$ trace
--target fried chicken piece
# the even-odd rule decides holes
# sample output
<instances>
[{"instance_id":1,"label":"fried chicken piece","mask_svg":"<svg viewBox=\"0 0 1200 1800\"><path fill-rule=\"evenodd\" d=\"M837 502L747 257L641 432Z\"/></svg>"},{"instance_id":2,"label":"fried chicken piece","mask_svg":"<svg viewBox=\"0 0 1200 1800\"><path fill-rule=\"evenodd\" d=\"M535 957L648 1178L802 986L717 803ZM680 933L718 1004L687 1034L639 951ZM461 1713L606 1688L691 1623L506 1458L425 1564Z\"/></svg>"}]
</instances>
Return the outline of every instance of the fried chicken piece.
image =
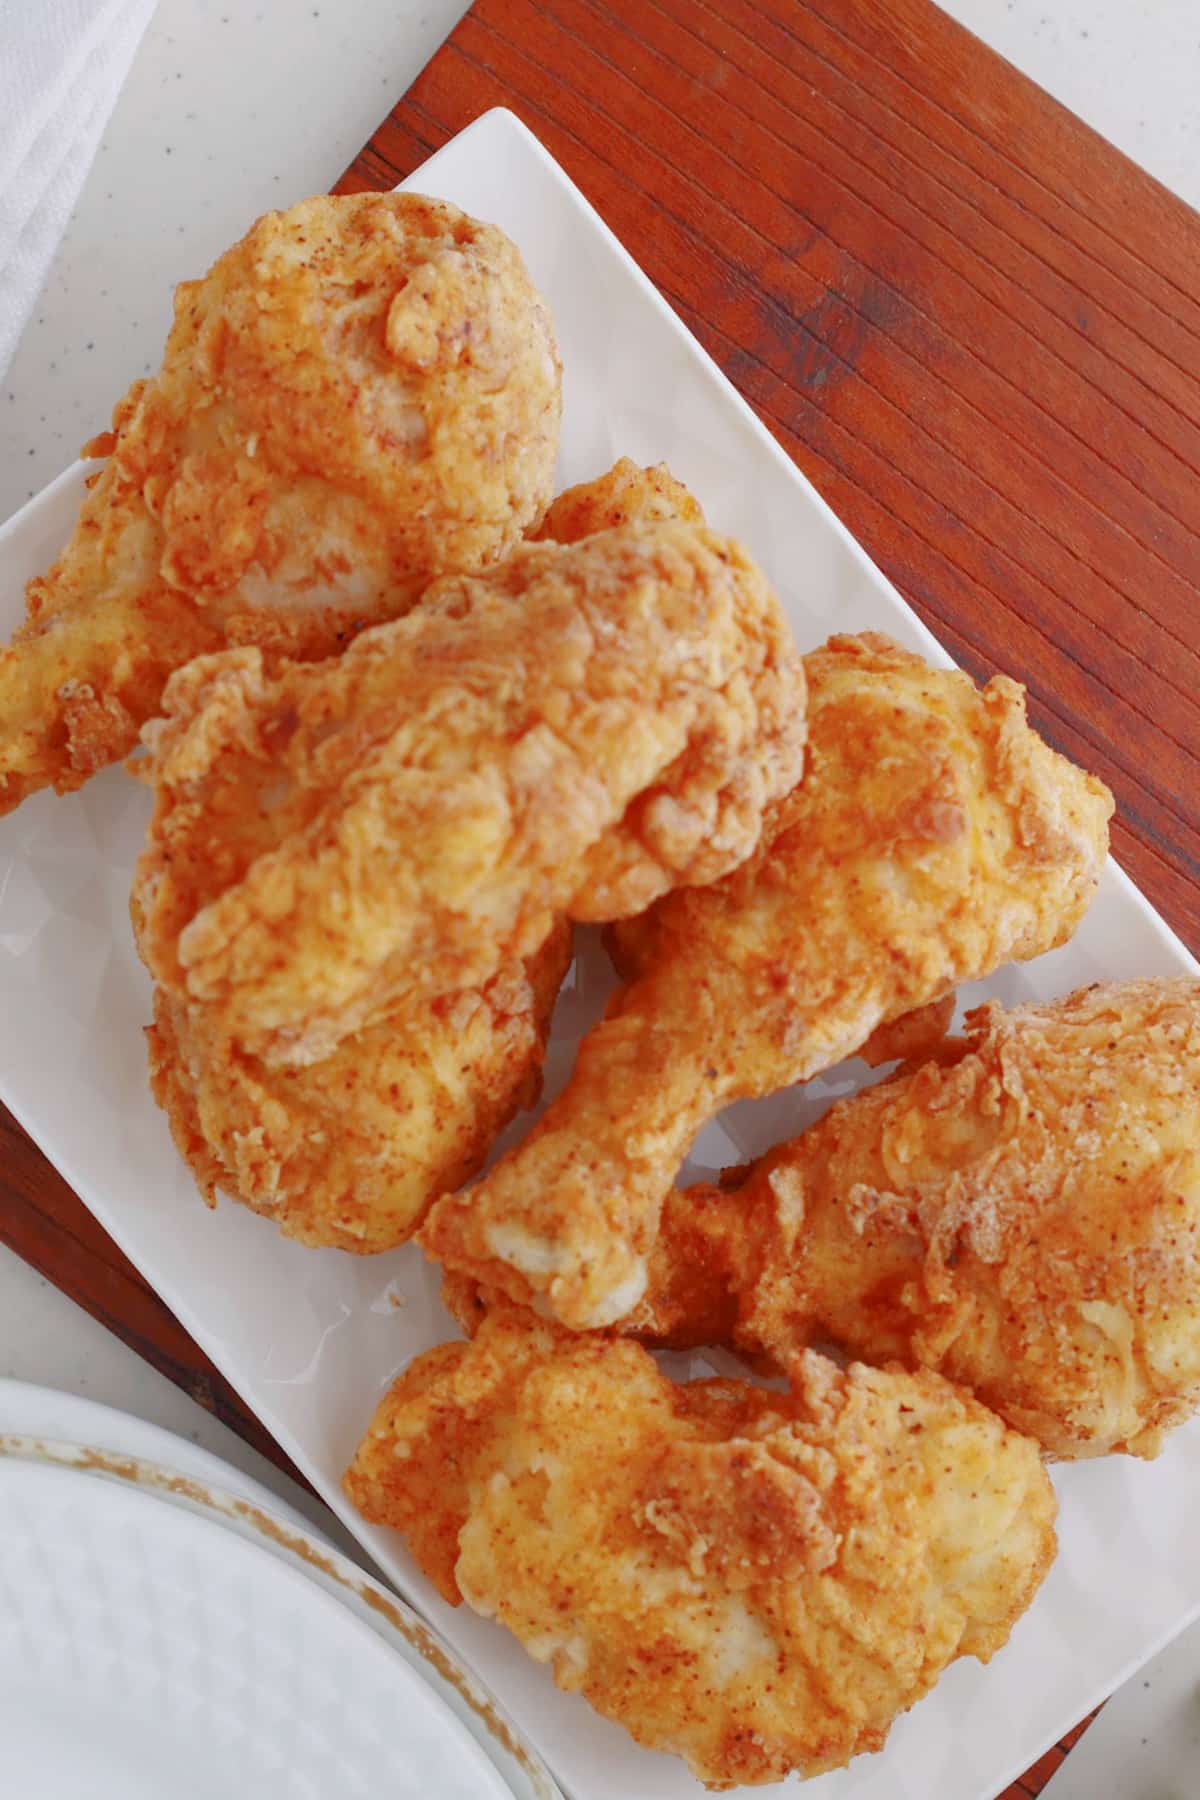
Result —
<instances>
[{"instance_id":1,"label":"fried chicken piece","mask_svg":"<svg viewBox=\"0 0 1200 1800\"><path fill-rule=\"evenodd\" d=\"M566 544L575 543L588 536L635 521L652 522L678 519L692 523L704 523L703 511L688 489L675 479L665 463L643 468L624 456L609 471L595 479L567 489L554 500L539 528L529 534L534 541L551 541Z\"/></svg>"},{"instance_id":2,"label":"fried chicken piece","mask_svg":"<svg viewBox=\"0 0 1200 1800\"><path fill-rule=\"evenodd\" d=\"M152 1092L169 1117L173 1137L210 1206L218 1189L276 1220L283 1232L308 1244L368 1253L392 1248L409 1238L433 1198L460 1185L481 1168L491 1144L519 1110L537 1100L551 1012L570 959L570 928L562 921L528 962L500 972L482 988L404 1007L339 1045L328 1058L302 1069L273 1069L208 1031L205 1006L155 990L155 1024L148 1029ZM623 458L608 474L560 495L534 539L569 543L630 521L681 517L703 522L700 507L662 465L645 471Z\"/></svg>"},{"instance_id":3,"label":"fried chicken piece","mask_svg":"<svg viewBox=\"0 0 1200 1800\"><path fill-rule=\"evenodd\" d=\"M811 1352L792 1359L792 1392L779 1395L733 1379L671 1384L639 1345L605 1337L577 1337L509 1310L490 1315L473 1344L443 1344L413 1362L381 1405L344 1483L366 1518L398 1529L441 1594L505 1625L566 1691L577 1691L645 1746L683 1756L694 1774L714 1790L820 1773L883 1745L892 1720L929 1690L948 1663L964 1654L988 1660L1029 1605L1055 1553L1055 1497L1034 1446L950 1384L931 1374L839 1368Z\"/></svg>"},{"instance_id":4,"label":"fried chicken piece","mask_svg":"<svg viewBox=\"0 0 1200 1800\"><path fill-rule=\"evenodd\" d=\"M926 1066L837 1104L815 1127L768 1155L731 1191L701 1187L674 1194L667 1206L646 1297L624 1327L675 1345L728 1342L783 1364L801 1344L834 1340L855 1356L928 1367L972 1389L986 1404L1057 1457L1088 1457L1118 1451L1153 1457L1164 1434L1200 1404L1200 981L1185 978L1093 986L1054 1003L976 1009L953 1064Z\"/></svg>"},{"instance_id":5,"label":"fried chicken piece","mask_svg":"<svg viewBox=\"0 0 1200 1800\"><path fill-rule=\"evenodd\" d=\"M560 413L560 372L550 317L513 244L498 230L437 201L406 193L313 199L263 218L199 280L180 285L161 370L133 387L115 410L113 427L84 450L105 459L60 559L28 588L28 619L0 658L0 814L48 783L65 792L135 746L139 725L156 711L167 675L197 654L251 641L274 655L321 657L334 653L364 625L404 613L438 573L478 568L506 555L540 518L550 498Z\"/></svg>"},{"instance_id":6,"label":"fried chicken piece","mask_svg":"<svg viewBox=\"0 0 1200 1800\"><path fill-rule=\"evenodd\" d=\"M364 1254L392 1249L410 1237L433 1199L477 1173L495 1139L516 1114L537 1099L551 1014L571 957L571 929L562 921L525 964L503 970L480 989L410 1005L345 1040L327 1059L304 1068L273 1069L207 1030L206 1008L156 989L154 1025L148 1029L151 1091L168 1116L174 1139L210 1206L217 1189L275 1220L283 1233L311 1246L329 1246Z\"/></svg>"},{"instance_id":7,"label":"fried chicken piece","mask_svg":"<svg viewBox=\"0 0 1200 1800\"><path fill-rule=\"evenodd\" d=\"M673 523L603 532L570 549L528 544L487 576L447 578L429 590L416 614L361 635L340 659L267 673L255 648L198 660L173 676L163 699L167 717L146 729L158 808L134 884L144 956L162 987L209 1006L210 1027L272 1065L314 1062L401 1004L480 985L539 946L558 915L597 922L635 911L676 883L714 880L754 850L766 806L799 778L805 734L803 666L765 579L741 546L699 527Z\"/></svg>"},{"instance_id":8,"label":"fried chicken piece","mask_svg":"<svg viewBox=\"0 0 1200 1800\"><path fill-rule=\"evenodd\" d=\"M610 1324L637 1304L663 1200L696 1130L725 1104L807 1079L858 1050L880 1027L1013 959L1036 956L1068 939L1091 898L1104 861L1112 802L1106 788L1052 752L1025 722L1023 689L998 676L981 693L962 672L936 669L877 634L837 638L807 658L810 744L809 773L769 818L757 854L717 886L675 893L613 933L620 969L632 979L582 1045L571 1081L523 1142L467 1193L438 1202L420 1239L432 1258L525 1302L536 1294L556 1317L579 1330Z\"/></svg>"},{"instance_id":9,"label":"fried chicken piece","mask_svg":"<svg viewBox=\"0 0 1200 1800\"><path fill-rule=\"evenodd\" d=\"M326 1059L302 1069L273 1069L208 1031L205 1006L155 990L155 1023L149 1030L151 1090L169 1117L172 1135L210 1205L218 1189L276 1220L283 1232L308 1243L367 1253L394 1247L409 1237L433 1198L459 1185L479 1170L491 1144L518 1111L536 1100L553 1004L570 959L570 928L562 921L527 963L500 970L484 987L405 1007L345 1041ZM567 543L631 521L681 517L702 522L700 507L663 466L642 470L624 458L608 474L559 496L535 538Z\"/></svg>"}]
</instances>

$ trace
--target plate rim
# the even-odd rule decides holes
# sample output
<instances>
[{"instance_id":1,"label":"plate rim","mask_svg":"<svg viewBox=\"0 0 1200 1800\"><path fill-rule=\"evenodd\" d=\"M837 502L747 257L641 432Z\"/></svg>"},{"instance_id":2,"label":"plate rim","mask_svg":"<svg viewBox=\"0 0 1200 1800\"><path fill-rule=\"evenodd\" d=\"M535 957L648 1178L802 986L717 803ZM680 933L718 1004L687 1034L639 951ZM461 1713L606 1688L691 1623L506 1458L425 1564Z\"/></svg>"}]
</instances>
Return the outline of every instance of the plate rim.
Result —
<instances>
[{"instance_id":1,"label":"plate rim","mask_svg":"<svg viewBox=\"0 0 1200 1800\"><path fill-rule=\"evenodd\" d=\"M538 1752L498 1700L455 1649L411 1605L315 1531L299 1514L278 1505L269 1491L250 1481L255 1492L244 1494L199 1475L130 1452L21 1432L0 1431L0 1484L7 1468L25 1466L111 1488L144 1502L186 1514L211 1529L225 1532L282 1567L291 1581L314 1588L387 1645L415 1682L423 1684L495 1769L516 1800L563 1800L562 1794Z\"/></svg>"},{"instance_id":2,"label":"plate rim","mask_svg":"<svg viewBox=\"0 0 1200 1800\"><path fill-rule=\"evenodd\" d=\"M104 1401L23 1378L0 1376L0 1444L14 1437L45 1444L71 1444L120 1457L148 1461L221 1488L224 1475L227 1490L283 1515L289 1522L323 1535L290 1501L215 1453L177 1432ZM67 1432L34 1421L64 1414Z\"/></svg>"}]
</instances>

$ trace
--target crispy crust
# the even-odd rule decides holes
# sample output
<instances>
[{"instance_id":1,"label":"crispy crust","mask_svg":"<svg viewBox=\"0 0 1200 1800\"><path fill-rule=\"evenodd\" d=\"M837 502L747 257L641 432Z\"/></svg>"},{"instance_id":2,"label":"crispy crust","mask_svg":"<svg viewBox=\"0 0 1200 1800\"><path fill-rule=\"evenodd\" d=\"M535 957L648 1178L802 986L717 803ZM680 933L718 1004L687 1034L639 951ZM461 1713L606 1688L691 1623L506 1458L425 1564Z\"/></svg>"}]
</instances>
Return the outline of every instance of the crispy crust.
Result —
<instances>
[{"instance_id":1,"label":"crispy crust","mask_svg":"<svg viewBox=\"0 0 1200 1800\"><path fill-rule=\"evenodd\" d=\"M1026 723L1023 689L999 676L981 690L963 673L935 668L882 636L839 637L804 659L809 687L810 762L802 783L772 810L756 854L716 885L678 890L610 933L627 985L613 998L607 1018L583 1040L571 1081L522 1143L468 1193L438 1202L420 1237L433 1258L526 1304L534 1297L576 1329L607 1325L627 1313L640 1297L664 1199L695 1131L723 1105L807 1079L858 1050L877 1030L1013 959L1035 956L1067 940L1090 901L1104 862L1112 800L1104 786L1054 753Z\"/></svg>"},{"instance_id":2,"label":"crispy crust","mask_svg":"<svg viewBox=\"0 0 1200 1800\"><path fill-rule=\"evenodd\" d=\"M816 1127L767 1155L733 1190L697 1188L671 1197L647 1292L627 1328L674 1346L725 1341L782 1363L800 1344L833 1340L855 1355L933 1368L956 1380L1057 1457L1157 1453L1164 1431L1191 1414L1200 1394L1200 981L1177 979L1098 985L1051 1003L977 1009L952 1061L930 1064L836 1105Z\"/></svg>"},{"instance_id":3,"label":"crispy crust","mask_svg":"<svg viewBox=\"0 0 1200 1800\"><path fill-rule=\"evenodd\" d=\"M213 1026L271 1064L314 1062L400 1003L480 985L540 944L557 914L594 921L636 910L676 883L715 879L747 855L758 840L765 808L797 779L805 742L803 668L766 581L742 547L702 528L673 522L601 533L570 549L529 544L488 576L449 578L428 591L415 614L362 635L340 659L268 673L254 650L198 660L176 674L163 697L166 716L146 733L158 806L134 883L145 958L164 988L212 1007Z\"/></svg>"},{"instance_id":4,"label":"crispy crust","mask_svg":"<svg viewBox=\"0 0 1200 1800\"><path fill-rule=\"evenodd\" d=\"M302 1069L273 1069L208 1031L206 1009L155 989L155 1024L147 1029L152 1090L208 1204L214 1205L217 1189L274 1220L284 1234L311 1246L330 1246L365 1255L391 1249L411 1237L433 1199L477 1173L496 1137L519 1111L537 1100L551 1013L571 956L571 930L561 923L522 967L495 976L483 989L404 1009L346 1040L328 1059Z\"/></svg>"},{"instance_id":5,"label":"crispy crust","mask_svg":"<svg viewBox=\"0 0 1200 1800\"><path fill-rule=\"evenodd\" d=\"M47 783L64 792L134 747L139 725L156 710L167 675L192 657L230 644L253 643L271 657L321 657L339 650L363 625L404 613L435 574L483 566L506 554L541 517L550 495L560 413L560 372L550 319L512 243L495 228L422 196L372 194L312 200L263 218L198 281L181 284L161 370L135 385L114 410L114 428L86 448L106 462L92 481L72 537L52 569L28 585L28 620L0 655L0 813Z\"/></svg>"},{"instance_id":6,"label":"crispy crust","mask_svg":"<svg viewBox=\"0 0 1200 1800\"><path fill-rule=\"evenodd\" d=\"M539 528L529 534L534 541L551 541L570 545L598 532L637 521L650 522L677 519L694 523L704 523L702 509L686 487L673 476L665 463L643 468L623 456L604 475L566 490L554 500Z\"/></svg>"},{"instance_id":7,"label":"crispy crust","mask_svg":"<svg viewBox=\"0 0 1200 1800\"><path fill-rule=\"evenodd\" d=\"M403 1531L418 1562L446 1597L503 1623L554 1676L650 1748L677 1753L711 1789L781 1780L792 1769L811 1776L882 1746L894 1717L918 1700L957 1655L991 1656L1031 1600L1054 1554L1055 1499L1034 1447L939 1377L855 1367L844 1373L814 1354L795 1359L792 1392L780 1396L733 1380L672 1385L634 1343L579 1337L502 1311L488 1318L473 1345L442 1345L411 1364L380 1408L345 1480L348 1494L368 1519Z\"/></svg>"}]
</instances>

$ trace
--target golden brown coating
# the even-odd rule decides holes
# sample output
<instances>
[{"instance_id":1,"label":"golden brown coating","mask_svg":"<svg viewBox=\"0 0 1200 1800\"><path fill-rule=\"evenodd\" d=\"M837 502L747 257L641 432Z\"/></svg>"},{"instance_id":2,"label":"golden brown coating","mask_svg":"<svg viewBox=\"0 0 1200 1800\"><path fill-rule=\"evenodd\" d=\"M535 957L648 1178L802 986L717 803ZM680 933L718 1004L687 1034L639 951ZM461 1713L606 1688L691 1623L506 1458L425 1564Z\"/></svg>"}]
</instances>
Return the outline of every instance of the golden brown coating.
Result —
<instances>
[{"instance_id":1,"label":"golden brown coating","mask_svg":"<svg viewBox=\"0 0 1200 1800\"><path fill-rule=\"evenodd\" d=\"M380 1407L345 1480L348 1494L368 1519L403 1531L419 1564L445 1596L505 1625L566 1690L577 1691L645 1746L679 1755L711 1789L781 1780L793 1769L811 1776L883 1745L892 1720L922 1696L958 1655L992 1656L1031 1601L1054 1555L1055 1497L1034 1446L938 1376L854 1367L844 1372L811 1352L794 1358L792 1392L780 1395L731 1379L671 1384L637 1344L603 1337L576 1337L508 1310L490 1315L473 1344L443 1344L412 1363Z\"/></svg>"},{"instance_id":2,"label":"golden brown coating","mask_svg":"<svg viewBox=\"0 0 1200 1800\"><path fill-rule=\"evenodd\" d=\"M673 476L665 463L643 468L623 456L611 469L599 477L566 490L553 501L540 526L529 535L534 540L572 544L590 535L635 521L650 522L678 519L694 523L704 523L703 511L688 489Z\"/></svg>"},{"instance_id":3,"label":"golden brown coating","mask_svg":"<svg viewBox=\"0 0 1200 1800\"><path fill-rule=\"evenodd\" d=\"M165 718L146 729L158 808L134 883L143 953L161 986L208 1005L211 1025L272 1065L313 1062L399 1004L475 987L535 950L558 915L603 921L638 909L676 883L714 880L755 848L765 807L798 779L805 735L803 666L765 579L741 546L699 527L673 523L601 533L570 549L528 544L486 576L446 578L428 590L415 614L360 635L340 659L268 673L254 648L198 660L174 675L164 695Z\"/></svg>"},{"instance_id":4,"label":"golden brown coating","mask_svg":"<svg viewBox=\"0 0 1200 1800\"><path fill-rule=\"evenodd\" d=\"M1095 986L1053 1003L976 1009L955 1063L925 1067L840 1103L807 1133L768 1154L734 1190L696 1188L671 1196L645 1299L625 1326L674 1345L729 1342L784 1363L795 1348L816 1341L837 1341L855 1356L931 1367L960 1383L1056 1457L1157 1453L1163 1433L1200 1404L1200 981L1184 978Z\"/></svg>"},{"instance_id":5,"label":"golden brown coating","mask_svg":"<svg viewBox=\"0 0 1200 1800\"><path fill-rule=\"evenodd\" d=\"M483 988L406 1007L346 1039L327 1059L304 1068L271 1068L207 1031L206 1008L155 989L155 1024L148 1029L151 1089L168 1116L173 1136L210 1206L217 1189L275 1220L282 1232L306 1244L371 1254L398 1246L410 1237L433 1199L479 1171L494 1140L517 1113L537 1099L551 1012L570 959L571 929L562 922L524 965L498 973Z\"/></svg>"},{"instance_id":6,"label":"golden brown coating","mask_svg":"<svg viewBox=\"0 0 1200 1800\"><path fill-rule=\"evenodd\" d=\"M87 448L107 460L93 480L72 537L54 567L28 587L28 619L0 659L0 814L47 783L65 792L132 748L171 671L199 653L246 641L289 656L326 657L364 625L405 612L436 573L481 567L506 554L539 519L550 497L559 426L560 373L551 322L515 248L502 232L442 203L406 193L314 198L263 218L198 281L181 284L160 372L136 384L114 412L114 428Z\"/></svg>"},{"instance_id":7,"label":"golden brown coating","mask_svg":"<svg viewBox=\"0 0 1200 1800\"><path fill-rule=\"evenodd\" d=\"M1034 957L1069 938L1091 897L1103 864L1112 802L1106 788L1051 751L1026 723L1023 690L999 676L981 691L961 672L939 670L876 634L838 638L805 659L809 690L810 761L803 783L772 812L756 855L718 885L672 894L612 934L627 986L616 994L606 1019L584 1039L571 1081L525 1139L469 1192L436 1205L420 1239L433 1258L525 1302L535 1293L559 1319L579 1329L611 1324L638 1302L663 1199L697 1129L723 1105L806 1079L858 1050L880 1027L1015 958Z\"/></svg>"},{"instance_id":8,"label":"golden brown coating","mask_svg":"<svg viewBox=\"0 0 1200 1800\"><path fill-rule=\"evenodd\" d=\"M217 1189L275 1219L282 1231L305 1242L367 1253L391 1248L408 1238L432 1199L478 1172L493 1141L518 1110L537 1098L550 1014L570 956L570 928L561 922L526 964L500 970L483 988L405 1007L344 1041L324 1060L302 1069L273 1069L208 1031L207 1007L155 990L155 1025L148 1030L152 1090L169 1117L173 1136L210 1205ZM661 469L640 471L626 460L601 479L560 497L552 538L565 542L632 519L701 514L685 490Z\"/></svg>"},{"instance_id":9,"label":"golden brown coating","mask_svg":"<svg viewBox=\"0 0 1200 1800\"><path fill-rule=\"evenodd\" d=\"M365 1253L393 1248L410 1236L433 1198L460 1185L481 1168L491 1144L517 1112L537 1099L550 1015L570 957L570 929L562 922L526 964L501 971L482 988L407 1007L343 1041L326 1060L301 1068L272 1069L207 1031L206 1007L155 990L155 1025L148 1029L152 1091L168 1115L174 1139L210 1205L218 1189L276 1220L282 1231L310 1245L329 1245ZM623 458L606 475L561 494L532 538L567 543L634 520L701 519L700 507L663 465L644 470Z\"/></svg>"}]
</instances>

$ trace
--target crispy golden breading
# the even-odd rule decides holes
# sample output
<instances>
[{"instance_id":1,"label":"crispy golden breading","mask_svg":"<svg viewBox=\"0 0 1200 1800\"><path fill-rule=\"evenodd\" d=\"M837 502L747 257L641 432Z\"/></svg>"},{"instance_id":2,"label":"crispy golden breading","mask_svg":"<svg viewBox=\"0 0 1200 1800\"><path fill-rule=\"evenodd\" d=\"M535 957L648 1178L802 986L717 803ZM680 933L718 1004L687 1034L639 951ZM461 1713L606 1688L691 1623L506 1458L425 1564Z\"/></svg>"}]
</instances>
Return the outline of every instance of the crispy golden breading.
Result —
<instances>
[{"instance_id":1,"label":"crispy golden breading","mask_svg":"<svg viewBox=\"0 0 1200 1800\"><path fill-rule=\"evenodd\" d=\"M837 638L808 658L810 761L804 782L772 812L756 855L716 886L677 892L613 933L620 968L631 980L582 1044L571 1081L525 1139L470 1191L437 1204L420 1237L433 1258L523 1302L537 1294L556 1317L578 1329L610 1324L637 1304L663 1200L695 1131L724 1104L809 1078L862 1047L878 1028L1013 959L1038 955L1070 937L1092 895L1104 861L1112 800L1104 786L1051 751L1026 723L1023 690L998 676L982 692L961 672L938 670L876 634Z\"/></svg>"},{"instance_id":2,"label":"crispy golden breading","mask_svg":"<svg viewBox=\"0 0 1200 1800\"><path fill-rule=\"evenodd\" d=\"M365 1252L390 1248L408 1238L433 1198L458 1186L480 1169L491 1144L519 1109L537 1099L550 1014L570 956L570 929L561 922L527 964L501 970L483 988L411 1005L347 1039L326 1059L302 1069L272 1069L207 1031L207 1007L155 990L155 1024L149 1031L152 1090L170 1121L175 1140L210 1205L218 1189L274 1218L285 1233L308 1243ZM623 458L607 475L559 496L536 537L565 543L635 520L702 516L699 507L663 466L642 470Z\"/></svg>"},{"instance_id":3,"label":"crispy golden breading","mask_svg":"<svg viewBox=\"0 0 1200 1800\"><path fill-rule=\"evenodd\" d=\"M533 540L570 544L601 531L636 521L648 522L678 519L693 523L704 523L702 509L686 487L675 479L665 463L643 468L624 456L604 475L564 491L553 501L540 526L530 534Z\"/></svg>"},{"instance_id":4,"label":"crispy golden breading","mask_svg":"<svg viewBox=\"0 0 1200 1800\"><path fill-rule=\"evenodd\" d=\"M302 658L333 654L365 624L404 613L435 574L487 565L512 549L549 501L558 440L560 373L551 322L515 248L501 232L440 202L404 193L314 199L263 218L199 280L181 285L160 373L133 387L114 413L114 429L87 448L107 460L93 480L73 535L54 567L28 587L28 619L0 657L0 814L47 783L65 792L135 746L139 725L157 709L166 676L193 656L239 642Z\"/></svg>"},{"instance_id":5,"label":"crispy golden breading","mask_svg":"<svg viewBox=\"0 0 1200 1800\"><path fill-rule=\"evenodd\" d=\"M174 675L164 695L165 718L146 729L158 806L134 884L143 954L161 986L209 1006L209 1025L272 1065L313 1062L400 1004L480 985L542 943L557 915L603 921L638 909L676 883L714 880L754 850L766 806L797 781L805 740L803 667L766 580L741 546L699 527L673 523L603 532L570 549L528 544L487 576L447 578L428 590L415 614L360 635L340 659L266 673L257 649L200 659Z\"/></svg>"},{"instance_id":6,"label":"crispy golden breading","mask_svg":"<svg viewBox=\"0 0 1200 1800\"><path fill-rule=\"evenodd\" d=\"M835 1340L856 1356L930 1367L955 1380L1057 1457L1157 1453L1163 1432L1200 1404L1200 981L1183 978L1094 986L1057 1002L975 1010L955 1063L927 1066L844 1101L794 1142L771 1152L732 1190L694 1188L670 1197L643 1304L622 1326L675 1345L727 1342L780 1361L806 1342Z\"/></svg>"},{"instance_id":7,"label":"crispy golden breading","mask_svg":"<svg viewBox=\"0 0 1200 1800\"><path fill-rule=\"evenodd\" d=\"M432 1199L476 1174L495 1138L520 1108L537 1099L550 1015L570 958L570 929L562 922L515 977L504 970L482 989L408 1008L343 1042L328 1059L304 1069L271 1069L226 1043L214 1047L203 1034L204 1008L155 992L156 1027L150 1028L152 1088L171 1120L173 1136L211 1205L218 1187L276 1219L284 1232L305 1242L367 1252L393 1247L409 1237ZM532 540L568 543L632 521L679 517L702 521L701 508L663 465L643 470L623 458L606 475L561 494Z\"/></svg>"},{"instance_id":8,"label":"crispy golden breading","mask_svg":"<svg viewBox=\"0 0 1200 1800\"><path fill-rule=\"evenodd\" d=\"M445 1344L415 1360L380 1407L345 1481L348 1494L369 1520L397 1528L442 1594L504 1624L553 1675L648 1747L677 1754L712 1789L780 1780L792 1769L811 1776L882 1746L893 1719L927 1692L950 1661L968 1653L987 1661L1031 1601L1055 1553L1055 1498L1034 1446L938 1376L837 1366L809 1352L792 1360L793 1392L781 1395L728 1379L673 1385L635 1343L577 1336L504 1310L489 1317L472 1345Z\"/></svg>"},{"instance_id":9,"label":"crispy golden breading","mask_svg":"<svg viewBox=\"0 0 1200 1800\"><path fill-rule=\"evenodd\" d=\"M393 1248L410 1237L433 1199L479 1171L494 1140L520 1109L536 1101L551 1014L570 956L570 928L561 922L525 965L496 974L482 989L409 1006L345 1040L327 1059L304 1068L271 1069L226 1040L209 1036L205 1007L155 990L155 1024L149 1030L151 1090L168 1115L174 1139L210 1205L218 1189L275 1220L285 1234L307 1244L368 1254Z\"/></svg>"}]
</instances>

